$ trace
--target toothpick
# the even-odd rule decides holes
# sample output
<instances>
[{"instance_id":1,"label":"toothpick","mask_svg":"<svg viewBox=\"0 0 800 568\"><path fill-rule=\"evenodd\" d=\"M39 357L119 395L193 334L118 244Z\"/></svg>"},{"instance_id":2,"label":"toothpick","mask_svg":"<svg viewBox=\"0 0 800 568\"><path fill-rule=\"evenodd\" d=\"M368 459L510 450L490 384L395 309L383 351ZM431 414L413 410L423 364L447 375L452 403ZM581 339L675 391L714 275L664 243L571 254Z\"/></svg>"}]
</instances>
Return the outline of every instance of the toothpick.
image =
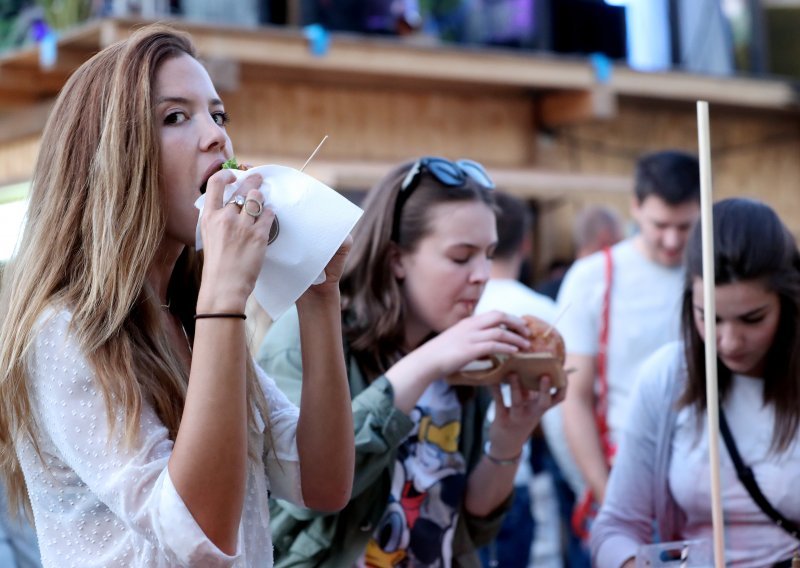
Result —
<instances>
[{"instance_id":1,"label":"toothpick","mask_svg":"<svg viewBox=\"0 0 800 568\"><path fill-rule=\"evenodd\" d=\"M546 338L551 332L555 327L557 323L571 305L571 302L568 302L562 309L547 329L542 336L542 338Z\"/></svg>"},{"instance_id":2,"label":"toothpick","mask_svg":"<svg viewBox=\"0 0 800 568\"><path fill-rule=\"evenodd\" d=\"M303 172L305 168L318 152L328 137L328 135L325 135L318 145L306 161L299 171Z\"/></svg>"}]
</instances>

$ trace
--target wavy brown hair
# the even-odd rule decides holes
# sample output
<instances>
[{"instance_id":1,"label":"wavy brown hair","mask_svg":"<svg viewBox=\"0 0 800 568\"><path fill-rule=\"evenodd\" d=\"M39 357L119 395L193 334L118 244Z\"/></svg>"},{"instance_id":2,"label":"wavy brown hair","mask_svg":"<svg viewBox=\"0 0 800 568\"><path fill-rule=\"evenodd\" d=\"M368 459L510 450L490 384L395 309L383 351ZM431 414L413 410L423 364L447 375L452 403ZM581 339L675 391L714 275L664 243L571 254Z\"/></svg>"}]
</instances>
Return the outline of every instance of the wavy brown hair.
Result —
<instances>
[{"instance_id":1,"label":"wavy brown hair","mask_svg":"<svg viewBox=\"0 0 800 568\"><path fill-rule=\"evenodd\" d=\"M28 386L29 369L26 361L37 334L39 319L50 309L71 311L71 329L95 372L97 387L103 394L110 428L114 430L114 417L122 413L126 444L135 442L142 406L151 404L174 440L179 429L190 373L174 351L161 320L159 303L145 279L165 231L165 213L159 187L159 140L153 94L156 73L163 61L183 54L196 55L188 36L160 24L136 30L130 38L104 49L82 65L68 80L56 102L43 132L41 149L34 169L27 220L18 250L4 272L0 307L0 471L7 484L11 511L24 504L30 512L20 465L13 445L20 435L30 438L38 452ZM194 335L193 315L196 303L202 259L191 249L186 249L178 261L169 285L172 312L180 318L190 339ZM246 390L260 412L266 417L266 400L257 385L255 371L248 356ZM251 407L248 421L255 428L254 412ZM251 455L260 455L261 448L250 448Z\"/></svg>"},{"instance_id":2,"label":"wavy brown hair","mask_svg":"<svg viewBox=\"0 0 800 568\"><path fill-rule=\"evenodd\" d=\"M773 210L763 203L748 199L725 199L714 205L714 265L716 286L739 282L761 282L769 291L778 295L780 302L780 317L774 340L767 354L764 369L763 402L775 408L775 421L771 446L774 451L785 451L794 440L800 425L800 255L794 238ZM699 221L692 230L686 249L686 273L682 303L681 325L687 363L688 380L679 403L681 407L692 406L699 418L706 411L706 393L704 343L699 334L693 315L692 285L696 278L702 278L702 254L701 227ZM722 400L731 389L732 372L718 359L717 364L719 389Z\"/></svg>"},{"instance_id":3,"label":"wavy brown hair","mask_svg":"<svg viewBox=\"0 0 800 568\"><path fill-rule=\"evenodd\" d=\"M393 169L369 191L363 205L364 213L353 234L354 242L341 283L345 314L343 327L353 355L371 382L400 359L405 344L404 325L406 307L400 284L391 270L392 251L396 247L402 252L413 252L422 240L432 232L431 213L438 204L462 201L480 201L494 208L493 193L468 177L463 185L454 187L441 184L430 173L423 171L418 185L402 206L396 242L392 240L395 204L403 181L415 162L407 162Z\"/></svg>"}]
</instances>

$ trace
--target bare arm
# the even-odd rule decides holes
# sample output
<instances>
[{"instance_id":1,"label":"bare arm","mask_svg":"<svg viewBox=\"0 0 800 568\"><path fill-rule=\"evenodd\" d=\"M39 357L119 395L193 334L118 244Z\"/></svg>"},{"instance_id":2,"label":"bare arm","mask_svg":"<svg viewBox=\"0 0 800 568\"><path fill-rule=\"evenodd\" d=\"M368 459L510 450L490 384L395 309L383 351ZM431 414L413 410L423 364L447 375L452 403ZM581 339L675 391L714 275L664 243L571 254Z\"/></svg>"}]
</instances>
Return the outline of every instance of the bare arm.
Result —
<instances>
[{"instance_id":1,"label":"bare arm","mask_svg":"<svg viewBox=\"0 0 800 568\"><path fill-rule=\"evenodd\" d=\"M595 396L594 391L595 369L595 356L568 354L564 368L576 370L570 376L569 390L563 406L564 432L572 454L588 486L593 493L596 500L601 503L604 498L609 472L603 452L594 415Z\"/></svg>"},{"instance_id":2,"label":"bare arm","mask_svg":"<svg viewBox=\"0 0 800 568\"><path fill-rule=\"evenodd\" d=\"M540 420L544 412L564 399L564 389L551 396L550 389L551 382L548 376L542 379L538 391L532 391L521 387L518 377L512 375L510 383L511 387L511 406L506 408L498 384L493 387L495 418L489 428L490 454L495 460L484 455L469 477L465 499L465 508L471 514L478 517L488 516L506 500L513 489L513 484L518 465L499 463L519 457L533 430Z\"/></svg>"},{"instance_id":3,"label":"bare arm","mask_svg":"<svg viewBox=\"0 0 800 568\"><path fill-rule=\"evenodd\" d=\"M350 499L355 465L354 429L342 338L340 298L338 286L338 278L352 240L348 239L326 269L327 282L313 287L301 297L297 304L301 336L303 376L297 438L303 497L306 506L319 511L335 511L344 507Z\"/></svg>"},{"instance_id":4,"label":"bare arm","mask_svg":"<svg viewBox=\"0 0 800 568\"><path fill-rule=\"evenodd\" d=\"M235 553L245 492L247 451L246 351L245 321L239 319L214 318L197 320L189 384L181 424L168 465L169 473L175 487L190 512L209 539L227 554ZM263 257L269 230L274 215L267 210L255 220L237 207L221 205L224 184L234 180L231 172L220 172L209 180L206 205L201 226L206 246L202 282L196 309L198 313L244 313L246 300L253 288ZM254 189L261 184L261 176L253 175L244 182L239 192L261 201L261 195Z\"/></svg>"}]
</instances>

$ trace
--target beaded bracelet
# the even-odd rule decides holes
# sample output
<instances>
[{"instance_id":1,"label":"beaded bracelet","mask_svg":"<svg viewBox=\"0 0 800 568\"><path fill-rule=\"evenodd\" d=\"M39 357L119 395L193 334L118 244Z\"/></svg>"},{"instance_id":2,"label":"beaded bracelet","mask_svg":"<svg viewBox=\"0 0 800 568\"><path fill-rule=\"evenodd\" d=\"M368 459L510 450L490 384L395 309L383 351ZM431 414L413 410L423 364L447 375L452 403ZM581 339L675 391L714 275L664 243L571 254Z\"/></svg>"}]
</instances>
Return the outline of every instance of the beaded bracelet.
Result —
<instances>
[{"instance_id":1,"label":"beaded bracelet","mask_svg":"<svg viewBox=\"0 0 800 568\"><path fill-rule=\"evenodd\" d=\"M246 320L247 316L243 313L200 313L193 316L195 320L199 319L218 318L236 318Z\"/></svg>"},{"instance_id":2,"label":"beaded bracelet","mask_svg":"<svg viewBox=\"0 0 800 568\"><path fill-rule=\"evenodd\" d=\"M491 455L491 442L487 440L484 446L484 455L493 463L500 466L509 466L518 464L522 455L522 452L516 456L512 458L504 459L497 458Z\"/></svg>"}]
</instances>

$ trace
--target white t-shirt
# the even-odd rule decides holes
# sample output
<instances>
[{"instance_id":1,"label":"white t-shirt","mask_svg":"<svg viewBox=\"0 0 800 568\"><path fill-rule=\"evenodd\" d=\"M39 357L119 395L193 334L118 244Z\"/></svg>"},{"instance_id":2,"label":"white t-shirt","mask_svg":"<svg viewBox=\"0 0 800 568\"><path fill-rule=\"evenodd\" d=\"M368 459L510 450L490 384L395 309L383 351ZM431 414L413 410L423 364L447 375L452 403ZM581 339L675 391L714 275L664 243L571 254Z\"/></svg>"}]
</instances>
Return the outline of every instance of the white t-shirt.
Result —
<instances>
[{"instance_id":1,"label":"white t-shirt","mask_svg":"<svg viewBox=\"0 0 800 568\"><path fill-rule=\"evenodd\" d=\"M516 280L508 279L492 278L487 282L474 313L483 313L493 310L499 310L516 316L533 315L549 323L555 320L557 312L556 304L548 297L535 291Z\"/></svg>"},{"instance_id":2,"label":"white t-shirt","mask_svg":"<svg viewBox=\"0 0 800 568\"><path fill-rule=\"evenodd\" d=\"M30 371L29 392L38 430L36 436L44 465L27 437L16 441L16 447L33 509L43 564L48 568L83 568L119 566L148 568L190 566L218 567L273 566L272 547L269 525L268 493L302 506L296 431L299 411L256 364L255 368L269 407L270 434L266 437L264 421L257 415L259 429L250 433L258 447L271 443L266 459L248 462L245 501L238 535L237 552L232 556L224 553L204 534L173 485L167 466L174 445L152 407L143 401L137 442L128 448L123 442L124 426L118 415L114 432L110 438L105 404L91 367L69 327L71 314L65 310L44 315L29 357Z\"/></svg>"},{"instance_id":3,"label":"white t-shirt","mask_svg":"<svg viewBox=\"0 0 800 568\"><path fill-rule=\"evenodd\" d=\"M518 316L533 315L551 324L557 318L557 308L555 302L548 297L535 291L516 280L493 278L488 281L475 311L477 314L493 310L498 310ZM581 474L570 453L563 430L563 423L560 406L556 406L545 413L542 419L542 426L548 446L563 474L572 488L580 490L583 486ZM525 485L532 476L529 458L530 449L528 443L523 446L523 455L515 479L515 485Z\"/></svg>"},{"instance_id":4,"label":"white t-shirt","mask_svg":"<svg viewBox=\"0 0 800 568\"><path fill-rule=\"evenodd\" d=\"M613 273L611 300L607 373L609 389L607 418L613 442L618 443L620 430L624 425L629 397L641 363L660 347L679 338L680 305L684 274L682 267L665 267L646 258L636 247L632 238L623 241L612 247ZM575 262L566 274L558 296L559 313L563 312L557 326L564 339L568 353L596 356L598 350L601 312L606 284L605 256L601 251Z\"/></svg>"},{"instance_id":5,"label":"white t-shirt","mask_svg":"<svg viewBox=\"0 0 800 568\"><path fill-rule=\"evenodd\" d=\"M770 451L774 422L774 406L763 406L763 379L734 375L732 389L723 405L732 435L744 463L752 468L758 485L769 502L787 518L800 522L800 444L796 442L785 452L778 454ZM723 512L725 526L726 565L742 568L755 568L769 565L790 558L800 543L779 527L758 507L740 481L724 442L720 436L720 470ZM713 543L707 419L704 414L701 422L702 430L698 433L696 417L692 409L685 408L678 412L669 471L669 486L675 500L686 515L686 523L682 537L688 539L705 539Z\"/></svg>"}]
</instances>

